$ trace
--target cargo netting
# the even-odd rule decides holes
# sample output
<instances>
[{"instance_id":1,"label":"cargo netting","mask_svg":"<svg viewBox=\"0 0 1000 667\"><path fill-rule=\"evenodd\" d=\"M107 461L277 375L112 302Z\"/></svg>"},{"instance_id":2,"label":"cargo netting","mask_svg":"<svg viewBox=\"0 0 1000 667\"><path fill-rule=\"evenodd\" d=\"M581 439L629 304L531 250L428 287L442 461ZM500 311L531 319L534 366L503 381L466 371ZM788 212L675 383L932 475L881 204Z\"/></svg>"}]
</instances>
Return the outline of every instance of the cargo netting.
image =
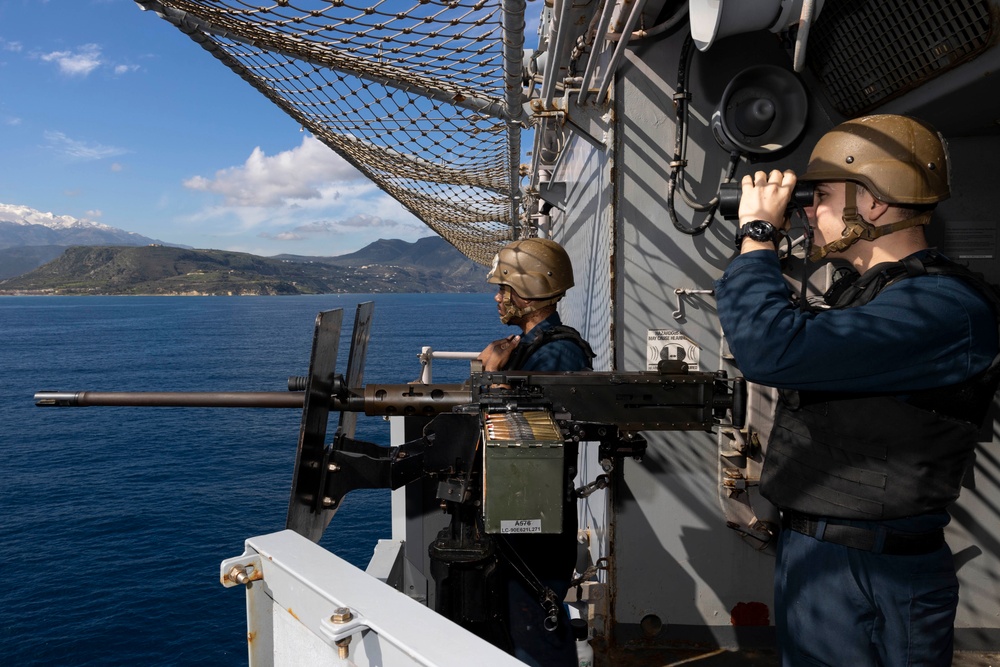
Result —
<instances>
[{"instance_id":1,"label":"cargo netting","mask_svg":"<svg viewBox=\"0 0 1000 667\"><path fill-rule=\"evenodd\" d=\"M348 0L274 0L266 5L235 0L136 0L138 4L172 23L291 116L300 125L349 162L432 229L473 260L487 265L501 245L517 236L522 212L520 185L521 84L524 0L384 0L380 2L352 2Z\"/></svg>"}]
</instances>

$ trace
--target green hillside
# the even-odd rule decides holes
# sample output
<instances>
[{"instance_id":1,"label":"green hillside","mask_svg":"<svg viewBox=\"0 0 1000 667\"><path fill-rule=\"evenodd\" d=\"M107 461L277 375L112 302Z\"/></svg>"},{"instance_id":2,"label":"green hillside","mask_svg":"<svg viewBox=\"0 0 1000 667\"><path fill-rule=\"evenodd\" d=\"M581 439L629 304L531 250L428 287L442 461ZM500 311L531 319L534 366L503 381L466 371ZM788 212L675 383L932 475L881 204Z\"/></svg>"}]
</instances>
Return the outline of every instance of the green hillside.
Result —
<instances>
[{"instance_id":1,"label":"green hillside","mask_svg":"<svg viewBox=\"0 0 1000 667\"><path fill-rule=\"evenodd\" d=\"M324 262L262 257L244 253L214 250L194 250L163 246L127 247L80 246L68 248L60 257L24 275L0 281L0 294L195 295L266 295L344 293L485 291L484 272L468 269L469 260L456 251L456 268L439 264L432 269L408 266L369 264L361 266L339 266Z\"/></svg>"}]
</instances>

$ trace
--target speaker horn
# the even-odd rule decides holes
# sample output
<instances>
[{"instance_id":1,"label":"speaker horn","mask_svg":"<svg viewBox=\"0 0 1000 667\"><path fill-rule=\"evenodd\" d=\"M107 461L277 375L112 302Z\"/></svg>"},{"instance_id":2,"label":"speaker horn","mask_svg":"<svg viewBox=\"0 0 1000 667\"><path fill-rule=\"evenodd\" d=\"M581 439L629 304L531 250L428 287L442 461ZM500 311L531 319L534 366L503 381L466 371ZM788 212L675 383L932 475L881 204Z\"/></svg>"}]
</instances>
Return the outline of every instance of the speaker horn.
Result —
<instances>
[{"instance_id":1,"label":"speaker horn","mask_svg":"<svg viewBox=\"0 0 1000 667\"><path fill-rule=\"evenodd\" d=\"M689 14L691 35L698 49L705 52L716 40L732 35L767 29L773 32L778 32L799 21L804 3L808 2L813 5L815 16L821 10L824 0L689 0Z\"/></svg>"},{"instance_id":2,"label":"speaker horn","mask_svg":"<svg viewBox=\"0 0 1000 667\"><path fill-rule=\"evenodd\" d=\"M805 89L795 74L779 67L765 65L748 68L736 75L726 87L721 101L711 118L712 131L721 146L731 152L768 153L780 150L796 139L804 129L808 107L808 101Z\"/></svg>"}]
</instances>

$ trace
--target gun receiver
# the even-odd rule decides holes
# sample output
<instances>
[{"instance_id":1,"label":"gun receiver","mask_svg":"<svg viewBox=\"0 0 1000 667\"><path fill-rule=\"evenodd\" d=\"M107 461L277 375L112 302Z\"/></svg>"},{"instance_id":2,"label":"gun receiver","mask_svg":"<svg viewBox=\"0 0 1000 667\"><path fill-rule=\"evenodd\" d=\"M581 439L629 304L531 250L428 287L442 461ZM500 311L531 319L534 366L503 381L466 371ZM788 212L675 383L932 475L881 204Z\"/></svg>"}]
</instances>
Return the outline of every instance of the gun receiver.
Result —
<instances>
[{"instance_id":1,"label":"gun receiver","mask_svg":"<svg viewBox=\"0 0 1000 667\"><path fill-rule=\"evenodd\" d=\"M474 373L471 378L476 394L474 401L486 408L549 409L559 418L574 422L612 425L624 431L655 430L710 430L731 411L733 425L740 429L744 424L746 391L742 378L728 380L723 374L688 373L685 366L670 372L650 371L628 372L516 373Z\"/></svg>"}]
</instances>

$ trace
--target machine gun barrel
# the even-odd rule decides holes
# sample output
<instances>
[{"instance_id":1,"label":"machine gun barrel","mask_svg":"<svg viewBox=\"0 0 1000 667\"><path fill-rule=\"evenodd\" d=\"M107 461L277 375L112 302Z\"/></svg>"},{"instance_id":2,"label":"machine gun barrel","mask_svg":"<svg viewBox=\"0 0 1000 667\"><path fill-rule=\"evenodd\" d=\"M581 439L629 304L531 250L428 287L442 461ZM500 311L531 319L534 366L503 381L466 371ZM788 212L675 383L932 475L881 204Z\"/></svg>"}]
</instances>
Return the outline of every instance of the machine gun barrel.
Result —
<instances>
[{"instance_id":1,"label":"machine gun barrel","mask_svg":"<svg viewBox=\"0 0 1000 667\"><path fill-rule=\"evenodd\" d=\"M276 392L157 392L39 391L33 396L37 407L81 407L104 406L149 407L269 408L303 408L305 393L301 391ZM341 389L330 397L331 411L362 412L370 416L391 416L432 415L453 410L457 406L473 402L469 387L458 384L441 384L427 385L411 383L407 384L373 384L354 390Z\"/></svg>"},{"instance_id":2,"label":"machine gun barrel","mask_svg":"<svg viewBox=\"0 0 1000 667\"><path fill-rule=\"evenodd\" d=\"M304 393L276 392L109 392L87 391L72 392L52 391L41 391L34 394L35 406L46 407L50 406L59 407L124 406L131 407L214 407L303 408Z\"/></svg>"}]
</instances>

